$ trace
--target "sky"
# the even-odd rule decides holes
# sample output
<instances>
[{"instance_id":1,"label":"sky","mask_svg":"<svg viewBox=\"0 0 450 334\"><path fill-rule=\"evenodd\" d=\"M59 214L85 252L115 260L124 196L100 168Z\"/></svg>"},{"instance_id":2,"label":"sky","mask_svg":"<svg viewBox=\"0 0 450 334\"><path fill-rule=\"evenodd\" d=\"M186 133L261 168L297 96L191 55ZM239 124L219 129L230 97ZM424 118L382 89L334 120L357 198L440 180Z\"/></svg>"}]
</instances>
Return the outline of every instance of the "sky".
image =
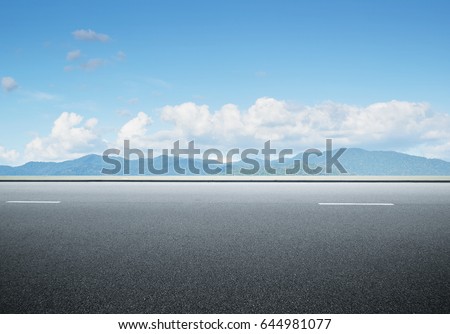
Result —
<instances>
[{"instance_id":1,"label":"sky","mask_svg":"<svg viewBox=\"0 0 450 334\"><path fill-rule=\"evenodd\" d=\"M391 150L450 161L450 1L287 1L139 1L24 1L3 2L0 12L0 164L19 165L28 161L62 161L93 153L102 153L106 148L123 147L123 139L130 139L132 146L143 148L171 148L173 142L194 140L201 148L262 147L265 140L271 140L276 147L298 150L314 147L324 150L325 138L333 138L335 145L376 150Z\"/></svg>"}]
</instances>

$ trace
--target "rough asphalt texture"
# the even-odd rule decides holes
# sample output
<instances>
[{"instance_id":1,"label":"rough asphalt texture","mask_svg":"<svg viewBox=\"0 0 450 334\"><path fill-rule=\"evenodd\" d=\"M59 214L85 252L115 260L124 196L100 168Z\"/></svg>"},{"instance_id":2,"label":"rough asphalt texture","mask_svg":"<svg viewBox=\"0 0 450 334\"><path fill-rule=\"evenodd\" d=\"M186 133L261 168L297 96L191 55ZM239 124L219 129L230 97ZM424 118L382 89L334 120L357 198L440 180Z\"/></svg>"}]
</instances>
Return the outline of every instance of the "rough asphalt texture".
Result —
<instances>
[{"instance_id":1,"label":"rough asphalt texture","mask_svg":"<svg viewBox=\"0 0 450 334\"><path fill-rule=\"evenodd\" d=\"M0 183L0 313L450 313L450 184L378 183L81 183L12 183ZM395 206L319 206L318 202L391 202ZM5 203L11 200L60 200L61 204L23 204Z\"/></svg>"}]
</instances>

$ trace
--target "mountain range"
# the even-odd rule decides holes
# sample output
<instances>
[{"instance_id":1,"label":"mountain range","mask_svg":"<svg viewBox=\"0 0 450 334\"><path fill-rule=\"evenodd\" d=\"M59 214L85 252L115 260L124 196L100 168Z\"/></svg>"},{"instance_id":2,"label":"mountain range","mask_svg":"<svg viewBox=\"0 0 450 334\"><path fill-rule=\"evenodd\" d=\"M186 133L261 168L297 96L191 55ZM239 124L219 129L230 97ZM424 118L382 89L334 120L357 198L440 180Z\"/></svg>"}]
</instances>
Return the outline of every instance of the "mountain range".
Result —
<instances>
[{"instance_id":1,"label":"mountain range","mask_svg":"<svg viewBox=\"0 0 450 334\"><path fill-rule=\"evenodd\" d=\"M450 176L450 162L437 159L431 159L390 151L369 151L357 148L352 148L346 150L338 160L347 171L348 175L367 176ZM101 155L90 154L77 159L60 162L29 162L23 165L14 167L10 166L0 166L0 176L101 176L103 168L112 169L113 165L105 163ZM271 164L276 170L276 175L286 175L286 169L292 167L294 159L301 160L302 153L292 158L288 159L283 163L271 160ZM176 172L174 166L174 158L159 156L150 161L157 169L161 167L163 159L168 159L168 172L162 175L183 175ZM147 160L129 160L130 173L125 175L139 175L139 164L144 166L144 175L154 175L147 170ZM188 160L190 159L180 157L180 166L187 170L189 163L201 170L200 175L206 175L202 168L203 163L201 159ZM241 168L249 169L253 166L238 160L228 167L233 175L243 175ZM325 167L325 151L321 157L311 155L309 159L310 168ZM209 160L210 168L220 167L220 176L225 174L227 164ZM122 157L114 157L123 167L125 162ZM262 167L256 175L268 175ZM257 159L258 163L263 166L265 160ZM340 172L335 169L332 175L340 175ZM301 170L296 175L305 175L305 171ZM124 175L123 169L116 175ZM188 171L185 175L194 175Z\"/></svg>"}]
</instances>

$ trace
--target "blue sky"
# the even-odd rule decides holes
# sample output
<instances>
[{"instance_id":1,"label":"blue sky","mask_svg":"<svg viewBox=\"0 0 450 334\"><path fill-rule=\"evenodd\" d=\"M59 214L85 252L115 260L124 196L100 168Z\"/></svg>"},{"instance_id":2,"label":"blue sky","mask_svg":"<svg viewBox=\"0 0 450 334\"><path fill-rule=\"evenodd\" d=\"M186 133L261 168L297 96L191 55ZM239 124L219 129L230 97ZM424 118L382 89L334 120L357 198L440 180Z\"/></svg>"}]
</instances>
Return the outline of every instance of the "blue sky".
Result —
<instances>
[{"instance_id":1,"label":"blue sky","mask_svg":"<svg viewBox=\"0 0 450 334\"><path fill-rule=\"evenodd\" d=\"M450 19L450 2L442 1L240 1L16 1L3 4L0 14L0 75L2 86L0 97L0 164L16 165L31 160L59 161L118 146L125 137L142 147L166 147L172 140L194 140L205 147L220 147L258 145L271 138L279 147L303 148L322 145L327 137L336 138L337 143L347 146L392 150L450 160Z\"/></svg>"}]
</instances>

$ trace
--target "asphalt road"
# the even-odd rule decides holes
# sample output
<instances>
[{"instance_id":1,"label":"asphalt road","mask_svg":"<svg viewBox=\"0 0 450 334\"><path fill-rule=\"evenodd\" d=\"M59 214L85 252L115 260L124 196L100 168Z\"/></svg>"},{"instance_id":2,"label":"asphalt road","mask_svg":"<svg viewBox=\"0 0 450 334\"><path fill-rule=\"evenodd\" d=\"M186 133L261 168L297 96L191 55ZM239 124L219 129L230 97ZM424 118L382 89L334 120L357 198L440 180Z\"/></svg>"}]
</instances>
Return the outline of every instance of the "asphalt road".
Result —
<instances>
[{"instance_id":1,"label":"asphalt road","mask_svg":"<svg viewBox=\"0 0 450 334\"><path fill-rule=\"evenodd\" d=\"M0 184L0 307L1 313L450 313L450 183L26 183L5 182Z\"/></svg>"}]
</instances>

